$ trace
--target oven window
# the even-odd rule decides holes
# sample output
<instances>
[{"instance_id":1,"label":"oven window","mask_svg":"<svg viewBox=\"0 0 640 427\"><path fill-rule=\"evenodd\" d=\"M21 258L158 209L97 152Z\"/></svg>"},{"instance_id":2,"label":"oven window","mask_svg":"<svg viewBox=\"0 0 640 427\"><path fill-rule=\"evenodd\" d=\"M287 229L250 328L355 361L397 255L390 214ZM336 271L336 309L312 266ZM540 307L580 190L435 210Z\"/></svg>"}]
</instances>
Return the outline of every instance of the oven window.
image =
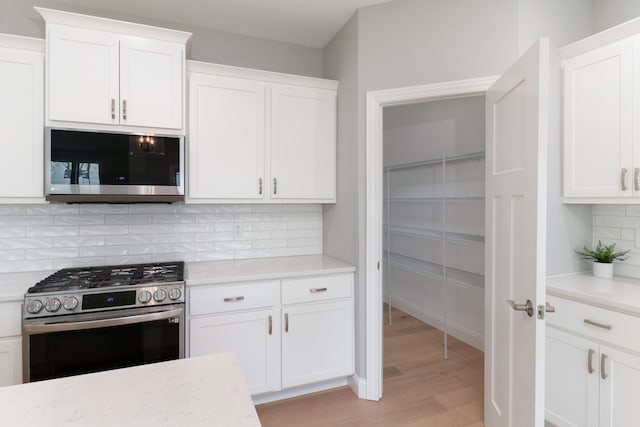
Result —
<instances>
[{"instance_id":1,"label":"oven window","mask_svg":"<svg viewBox=\"0 0 640 427\"><path fill-rule=\"evenodd\" d=\"M176 359L180 358L180 330L181 324L166 319L129 325L40 334L29 336L30 370L30 381L35 381L132 366Z\"/></svg>"}]
</instances>

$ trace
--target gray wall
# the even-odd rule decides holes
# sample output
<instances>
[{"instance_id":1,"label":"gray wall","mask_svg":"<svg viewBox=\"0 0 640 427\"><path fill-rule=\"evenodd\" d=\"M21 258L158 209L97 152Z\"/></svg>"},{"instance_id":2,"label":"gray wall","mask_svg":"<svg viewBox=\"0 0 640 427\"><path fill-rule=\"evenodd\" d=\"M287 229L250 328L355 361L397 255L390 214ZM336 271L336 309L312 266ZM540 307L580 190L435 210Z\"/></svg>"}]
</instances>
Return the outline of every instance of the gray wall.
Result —
<instances>
[{"instance_id":1,"label":"gray wall","mask_svg":"<svg viewBox=\"0 0 640 427\"><path fill-rule=\"evenodd\" d=\"M636 0L593 0L595 11L595 31L601 31L635 18L640 17L640 1Z\"/></svg>"},{"instance_id":2,"label":"gray wall","mask_svg":"<svg viewBox=\"0 0 640 427\"><path fill-rule=\"evenodd\" d=\"M362 112L358 111L359 95L359 57L358 12L355 13L324 50L324 73L326 78L339 80L338 99L337 166L337 204L324 206L323 224L325 253L358 266L364 266L364 249L359 246L360 228L364 227L364 222L360 220L359 206L365 194L359 190L364 186L361 170L364 166L364 151L358 143L358 117ZM356 331L356 372L364 374L364 344L365 290L364 282L360 282L361 275L356 273Z\"/></svg>"},{"instance_id":3,"label":"gray wall","mask_svg":"<svg viewBox=\"0 0 640 427\"><path fill-rule=\"evenodd\" d=\"M130 16L125 13L118 14L75 7L55 0L0 0L0 32L35 37L44 38L44 21L32 6L39 6L88 14L187 31L193 33L187 58L196 60L288 73L319 77L323 76L323 50L299 45L244 36L236 34L168 22L155 21L142 17Z\"/></svg>"}]
</instances>

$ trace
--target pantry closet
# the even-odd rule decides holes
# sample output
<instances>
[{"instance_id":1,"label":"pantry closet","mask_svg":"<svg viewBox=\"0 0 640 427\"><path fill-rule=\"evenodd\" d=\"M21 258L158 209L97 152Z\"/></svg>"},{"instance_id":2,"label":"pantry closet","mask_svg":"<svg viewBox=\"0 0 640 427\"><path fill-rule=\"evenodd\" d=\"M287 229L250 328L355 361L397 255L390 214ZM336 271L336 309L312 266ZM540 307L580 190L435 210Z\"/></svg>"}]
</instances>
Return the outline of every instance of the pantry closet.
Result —
<instances>
[{"instance_id":1,"label":"pantry closet","mask_svg":"<svg viewBox=\"0 0 640 427\"><path fill-rule=\"evenodd\" d=\"M447 357L447 336L451 335L481 350L483 346L484 312L484 238L485 114L484 95L464 98L433 101L384 108L384 119L384 249L383 282L384 300L390 305L386 320L393 323L392 306L444 332L444 356Z\"/></svg>"}]
</instances>

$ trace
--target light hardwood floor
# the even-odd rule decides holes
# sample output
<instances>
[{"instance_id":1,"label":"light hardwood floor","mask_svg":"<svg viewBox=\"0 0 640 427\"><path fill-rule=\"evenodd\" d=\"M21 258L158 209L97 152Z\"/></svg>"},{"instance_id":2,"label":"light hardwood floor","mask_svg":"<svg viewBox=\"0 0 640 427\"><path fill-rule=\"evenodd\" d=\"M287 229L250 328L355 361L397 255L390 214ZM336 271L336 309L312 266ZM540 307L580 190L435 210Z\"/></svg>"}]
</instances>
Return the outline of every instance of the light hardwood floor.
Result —
<instances>
[{"instance_id":1,"label":"light hardwood floor","mask_svg":"<svg viewBox=\"0 0 640 427\"><path fill-rule=\"evenodd\" d=\"M257 412L264 427L302 426L307 427L333 426L340 427L354 426L443 427L483 427L483 353L453 338L449 337L449 360L443 360L442 341L443 337L441 332L394 308L392 314L393 324L384 323L384 396L378 403L358 399L348 387L328 391L258 406Z\"/></svg>"}]
</instances>

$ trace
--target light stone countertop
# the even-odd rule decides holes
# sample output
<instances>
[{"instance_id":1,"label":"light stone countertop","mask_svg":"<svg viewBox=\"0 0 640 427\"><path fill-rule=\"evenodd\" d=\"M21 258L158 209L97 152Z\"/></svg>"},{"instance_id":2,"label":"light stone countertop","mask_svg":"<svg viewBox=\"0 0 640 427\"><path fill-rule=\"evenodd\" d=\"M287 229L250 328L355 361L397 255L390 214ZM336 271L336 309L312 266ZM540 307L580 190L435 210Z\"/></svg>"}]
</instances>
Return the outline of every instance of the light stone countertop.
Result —
<instances>
[{"instance_id":1,"label":"light stone countertop","mask_svg":"<svg viewBox=\"0 0 640 427\"><path fill-rule=\"evenodd\" d=\"M257 427L261 425L236 358L232 353L220 353L205 356L176 360L102 372L11 386L0 387L0 410L3 426L79 427L103 427L124 426L147 427Z\"/></svg>"},{"instance_id":2,"label":"light stone countertop","mask_svg":"<svg viewBox=\"0 0 640 427\"><path fill-rule=\"evenodd\" d=\"M590 273L578 273L558 276L548 277L546 281L547 289L547 294L615 311L640 317L640 280L615 275L612 279L604 279L595 277Z\"/></svg>"},{"instance_id":3,"label":"light stone countertop","mask_svg":"<svg viewBox=\"0 0 640 427\"><path fill-rule=\"evenodd\" d=\"M185 275L187 286L193 286L237 282L259 280L266 280L290 277L310 276L312 275L353 272L355 268L347 263L325 255L309 255L301 256L265 258L225 261L218 261L187 263Z\"/></svg>"}]
</instances>

